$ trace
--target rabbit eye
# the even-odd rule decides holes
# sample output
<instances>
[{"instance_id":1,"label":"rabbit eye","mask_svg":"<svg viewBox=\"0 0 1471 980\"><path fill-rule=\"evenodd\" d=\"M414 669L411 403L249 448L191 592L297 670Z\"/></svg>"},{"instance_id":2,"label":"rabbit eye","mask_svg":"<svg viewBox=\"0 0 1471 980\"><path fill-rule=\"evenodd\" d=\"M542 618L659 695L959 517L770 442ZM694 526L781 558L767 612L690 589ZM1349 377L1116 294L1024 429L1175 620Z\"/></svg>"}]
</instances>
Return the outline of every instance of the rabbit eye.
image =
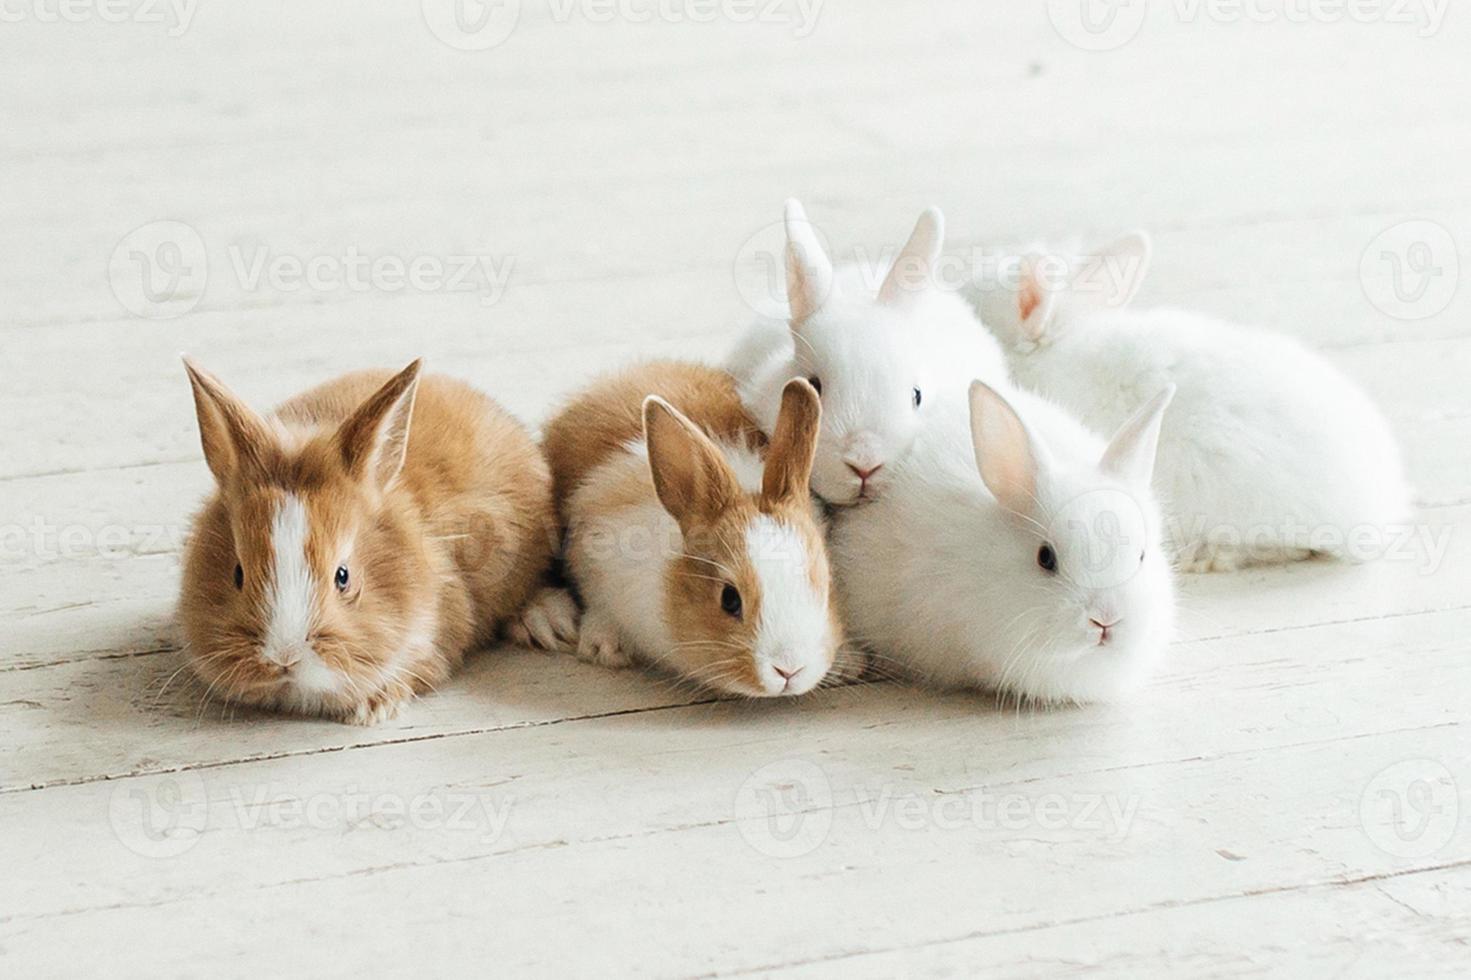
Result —
<instances>
[{"instance_id":1,"label":"rabbit eye","mask_svg":"<svg viewBox=\"0 0 1471 980\"><path fill-rule=\"evenodd\" d=\"M244 581L244 575L243 568L238 562L234 569L234 573L233 578L235 587L238 591L243 589Z\"/></svg>"},{"instance_id":2,"label":"rabbit eye","mask_svg":"<svg viewBox=\"0 0 1471 980\"><path fill-rule=\"evenodd\" d=\"M1055 573L1057 568L1057 558L1054 549L1048 544L1044 543L1039 549L1037 553L1037 564L1044 570L1050 573Z\"/></svg>"},{"instance_id":3,"label":"rabbit eye","mask_svg":"<svg viewBox=\"0 0 1471 980\"><path fill-rule=\"evenodd\" d=\"M735 587L727 584L723 589L721 595L721 607L724 612L734 618L740 619L743 611L743 604L741 595Z\"/></svg>"},{"instance_id":4,"label":"rabbit eye","mask_svg":"<svg viewBox=\"0 0 1471 980\"><path fill-rule=\"evenodd\" d=\"M821 396L822 392L822 383L820 378L816 376L812 376L807 379L810 384L818 395Z\"/></svg>"},{"instance_id":5,"label":"rabbit eye","mask_svg":"<svg viewBox=\"0 0 1471 980\"><path fill-rule=\"evenodd\" d=\"M922 402L922 392L920 388L916 387L913 390L913 406L917 409L919 408Z\"/></svg>"},{"instance_id":6,"label":"rabbit eye","mask_svg":"<svg viewBox=\"0 0 1471 980\"><path fill-rule=\"evenodd\" d=\"M350 585L350 574L348 569L344 566L339 566L336 570L334 583L339 593L345 593Z\"/></svg>"}]
</instances>

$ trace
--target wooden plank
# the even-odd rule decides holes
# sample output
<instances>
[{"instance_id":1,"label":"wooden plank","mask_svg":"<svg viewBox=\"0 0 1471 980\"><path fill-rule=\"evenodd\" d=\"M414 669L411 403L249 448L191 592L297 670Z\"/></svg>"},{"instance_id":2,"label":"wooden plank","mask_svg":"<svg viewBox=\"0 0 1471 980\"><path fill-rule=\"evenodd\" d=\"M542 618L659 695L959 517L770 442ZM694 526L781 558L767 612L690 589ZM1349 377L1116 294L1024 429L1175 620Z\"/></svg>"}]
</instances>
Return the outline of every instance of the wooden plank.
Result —
<instances>
[{"instance_id":1,"label":"wooden plank","mask_svg":"<svg viewBox=\"0 0 1471 980\"><path fill-rule=\"evenodd\" d=\"M1280 674L1234 696L1238 726L1201 756L1195 709L1179 690L1163 696L1164 712L1124 710L1091 729L1064 722L1065 732L925 696L861 689L791 711L779 731L761 705L708 707L413 744L197 773L0 796L0 808L21 834L0 844L27 906L4 920L7 948L31 963L97 934L78 965L119 955L108 936L125 936L173 964L222 962L233 937L268 934L305 969L326 955L385 966L425 953L393 929L345 943L372 908L403 907L439 922L444 907L413 896L452 896L457 915L498 926L453 939L508 969L588 969L610 955L628 968L655 972L755 969L801 960L841 958L877 945L915 945L1036 928L1058 921L1177 907L1304 883L1343 881L1469 862L1468 841L1437 827L1430 855L1394 844L1388 828L1360 816L1361 799L1385 778L1402 791L1404 760L1463 767L1471 742L1452 716L1427 726L1422 703L1379 712L1383 679L1424 657L1410 650L1344 683L1350 703L1374 712L1375 728L1353 735L1354 721L1336 713L1301 713L1300 687ZM204 832L180 854L131 825L143 801L160 799L162 781L204 804ZM755 790L798 780L796 838L770 819ZM526 939L531 925L575 913L582 942L548 947ZM43 827L70 845L44 855L19 843ZM449 812L473 798L481 813L449 828ZM926 721L922 739L895 738L912 717ZM399 822L389 812L412 804L420 815ZM357 798L375 802L375 816L351 809ZM1338 676L1352 666L1319 664ZM1377 727L1409 720L1407 731Z\"/></svg>"},{"instance_id":2,"label":"wooden plank","mask_svg":"<svg viewBox=\"0 0 1471 980\"><path fill-rule=\"evenodd\" d=\"M695 323L672 314L658 321L611 313L592 331L562 320L562 329L546 326L541 347L528 343L527 323L497 313L478 323L425 319L421 327L382 304L368 324L325 309L304 317L281 315L248 328L249 318L236 314L205 325L176 321L151 326L129 344L129 370L120 372L102 360L75 366L76 383L86 385L58 412L52 393L36 380L0 399L0 409L29 435L0 462L0 478L196 458L197 439L186 385L179 383L178 351L188 349L254 403L268 406L338 371L364 366L402 363L424 355L432 367L465 377L488 391L519 416L536 422L580 382L621 363L658 355L719 360L738 337L745 318L737 308ZM1407 433L1426 432L1425 453L1456 451L1434 426L1458 422L1471 413L1471 395L1453 379L1471 357L1471 338L1381 344L1326 353L1368 387ZM46 365L63 362L97 330L95 325L55 328L26 346L16 366L23 376L44 376ZM1448 382L1433 411L1427 408L1428 379ZM98 424L121 398L131 407L125 417ZM1433 487L1435 501L1455 494L1456 487ZM1350 340L1370 329L1377 316L1365 318ZM681 292L695 310L710 303ZM1417 411L1405 417L1397 407L1402 398ZM629 324L638 324L639 342L629 342ZM290 362L280 364L279 350L292 350Z\"/></svg>"},{"instance_id":3,"label":"wooden plank","mask_svg":"<svg viewBox=\"0 0 1471 980\"><path fill-rule=\"evenodd\" d=\"M1090 975L1119 977L1255 973L1298 976L1317 975L1456 977L1465 970L1464 936L1471 925L1471 871L1463 867L1272 891L1119 915L1102 915L1037 929L773 967L768 972L793 977L822 977L839 970L849 977L954 977L984 966L987 976L1014 977Z\"/></svg>"},{"instance_id":4,"label":"wooden plank","mask_svg":"<svg viewBox=\"0 0 1471 980\"><path fill-rule=\"evenodd\" d=\"M477 967L512 973L952 975L1463 972L1471 906L1467 836L1439 839L1471 780L1465 716L1471 474L1471 291L1424 320L1397 320L1374 307L1360 265L1375 236L1401 221L1430 218L1464 245L1471 232L1471 123L1451 93L1471 86L1471 21L1451 15L1433 38L1394 23L1220 24L1153 3L1138 38L1115 52L1089 53L1064 43L1039 5L881 0L824 5L808 37L790 24L557 22L548 3L523 0L518 31L494 52L457 53L434 40L414 3L356 9L268 1L203 9L181 38L147 24L6 22L0 39L0 277L3 371L0 509L0 559L0 866L0 968L16 974L350 973ZM920 206L945 205L953 249L1145 225L1156 232L1156 266L1141 298L1273 325L1326 350L1384 404L1404 442L1427 531L1451 534L1439 563L1430 545L1361 569L1311 565L1186 580L1179 639L1158 681L1127 705L1076 711L1002 712L985 699L873 684L790 704L711 703L659 681L503 649L483 654L448 688L374 731L205 709L181 683L171 621L181 524L207 486L175 354L189 348L262 405L337 371L416 357L474 379L531 421L593 372L639 355L717 356L745 322L750 240L795 192L838 242L895 246ZM249 289L229 269L229 246L293 255L490 256L515 260L505 292L490 306L471 293ZM130 228L164 217L190 222L207 238L212 272L202 303L177 321L127 316L107 280L108 257ZM1077 820L1044 827L1039 806L1082 798L1138 806L1122 835ZM171 789L204 801L205 833L159 840L142 833L141 805L169 813ZM1451 778L1422 834L1396 835L1386 805L1418 813L1417 780L1441 765ZM942 818L988 793L1015 796L1030 816L1010 828ZM795 856L759 803L796 800L815 846ZM23 532L35 517L87 539L65 557ZM432 804L478 804L463 825ZM405 827L394 808L427 803Z\"/></svg>"}]
</instances>

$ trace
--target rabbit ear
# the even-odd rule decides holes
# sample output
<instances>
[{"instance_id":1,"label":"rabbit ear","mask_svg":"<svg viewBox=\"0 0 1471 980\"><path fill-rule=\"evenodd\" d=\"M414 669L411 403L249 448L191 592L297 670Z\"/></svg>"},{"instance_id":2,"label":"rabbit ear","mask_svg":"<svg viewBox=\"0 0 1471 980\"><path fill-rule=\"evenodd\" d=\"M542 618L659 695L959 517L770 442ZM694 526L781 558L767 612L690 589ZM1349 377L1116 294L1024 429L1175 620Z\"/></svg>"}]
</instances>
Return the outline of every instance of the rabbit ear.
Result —
<instances>
[{"instance_id":1,"label":"rabbit ear","mask_svg":"<svg viewBox=\"0 0 1471 980\"><path fill-rule=\"evenodd\" d=\"M1175 394L1176 385L1169 384L1136 412L1115 434L1102 457L1099 468L1139 487L1147 487L1151 481L1163 415Z\"/></svg>"},{"instance_id":2,"label":"rabbit ear","mask_svg":"<svg viewBox=\"0 0 1471 980\"><path fill-rule=\"evenodd\" d=\"M882 305L904 305L930 284L933 271L943 249L944 229L943 215L938 208L931 207L920 216L909 238L893 264L878 293L878 302Z\"/></svg>"},{"instance_id":3,"label":"rabbit ear","mask_svg":"<svg viewBox=\"0 0 1471 980\"><path fill-rule=\"evenodd\" d=\"M808 487L819 435L821 416L821 401L812 385L799 377L788 382L783 390L781 406L770 442L763 477L762 500L769 504L806 500L809 495Z\"/></svg>"},{"instance_id":4,"label":"rabbit ear","mask_svg":"<svg viewBox=\"0 0 1471 980\"><path fill-rule=\"evenodd\" d=\"M740 487L723 454L701 430L660 397L650 396L643 402L643 421L651 474L657 495L664 508L678 523L685 534L698 527L709 525L741 495Z\"/></svg>"},{"instance_id":5,"label":"rabbit ear","mask_svg":"<svg viewBox=\"0 0 1471 980\"><path fill-rule=\"evenodd\" d=\"M354 479L370 481L380 489L386 489L401 471L407 452L410 428L422 361L416 360L390 380L356 410L339 428L336 439L346 469Z\"/></svg>"},{"instance_id":6,"label":"rabbit ear","mask_svg":"<svg viewBox=\"0 0 1471 980\"><path fill-rule=\"evenodd\" d=\"M1051 324L1056 311L1057 288L1045 281L1043 269L1048 257L1037 255L1030 255L1020 258L1020 281L1017 293L1017 310L1018 324L1023 335L1034 343L1040 341Z\"/></svg>"},{"instance_id":7,"label":"rabbit ear","mask_svg":"<svg viewBox=\"0 0 1471 980\"><path fill-rule=\"evenodd\" d=\"M818 312L827 300L833 287L833 267L801 205L796 199L790 199L785 204L786 259L787 288L791 322L794 329Z\"/></svg>"},{"instance_id":8,"label":"rabbit ear","mask_svg":"<svg viewBox=\"0 0 1471 980\"><path fill-rule=\"evenodd\" d=\"M970 386L971 431L978 469L985 484L1003 508L1021 515L1034 514L1037 508L1037 483L1046 460L1044 451L1006 399L989 386L977 380Z\"/></svg>"},{"instance_id":9,"label":"rabbit ear","mask_svg":"<svg viewBox=\"0 0 1471 980\"><path fill-rule=\"evenodd\" d=\"M261 416L236 396L215 377L184 355L183 360L192 388L202 446L206 461L217 482L223 484L240 468L247 468L257 473L263 472L276 451L277 444L269 426Z\"/></svg>"}]
</instances>

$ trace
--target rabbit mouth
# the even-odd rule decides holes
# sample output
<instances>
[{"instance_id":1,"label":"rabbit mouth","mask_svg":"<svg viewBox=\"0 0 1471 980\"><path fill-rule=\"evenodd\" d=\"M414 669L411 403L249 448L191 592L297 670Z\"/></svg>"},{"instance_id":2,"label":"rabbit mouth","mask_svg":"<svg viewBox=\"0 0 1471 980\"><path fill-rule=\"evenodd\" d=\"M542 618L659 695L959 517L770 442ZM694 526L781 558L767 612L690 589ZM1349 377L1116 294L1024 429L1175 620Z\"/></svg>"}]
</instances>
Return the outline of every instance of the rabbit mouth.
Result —
<instances>
[{"instance_id":1,"label":"rabbit mouth","mask_svg":"<svg viewBox=\"0 0 1471 980\"><path fill-rule=\"evenodd\" d=\"M282 693L288 700L329 701L342 695L344 685L341 677L324 664L314 653L287 667L276 680Z\"/></svg>"}]
</instances>

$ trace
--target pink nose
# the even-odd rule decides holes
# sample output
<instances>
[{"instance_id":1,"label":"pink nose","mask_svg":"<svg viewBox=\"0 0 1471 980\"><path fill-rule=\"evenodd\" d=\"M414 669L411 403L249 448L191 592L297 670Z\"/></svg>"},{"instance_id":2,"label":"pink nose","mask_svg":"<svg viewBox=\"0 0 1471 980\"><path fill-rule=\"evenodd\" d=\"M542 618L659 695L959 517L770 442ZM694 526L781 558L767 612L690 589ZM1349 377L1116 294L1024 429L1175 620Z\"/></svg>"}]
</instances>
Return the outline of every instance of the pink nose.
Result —
<instances>
[{"instance_id":1,"label":"pink nose","mask_svg":"<svg viewBox=\"0 0 1471 980\"><path fill-rule=\"evenodd\" d=\"M293 646L287 649L275 651L268 655L268 659L283 669L290 669L300 662L303 656L303 650L301 646Z\"/></svg>"},{"instance_id":2,"label":"pink nose","mask_svg":"<svg viewBox=\"0 0 1471 980\"><path fill-rule=\"evenodd\" d=\"M799 667L789 669L779 666L773 665L773 669L784 679L789 681L797 674L801 672L803 668Z\"/></svg>"},{"instance_id":3,"label":"pink nose","mask_svg":"<svg viewBox=\"0 0 1471 980\"><path fill-rule=\"evenodd\" d=\"M1109 638L1111 630L1117 625L1120 620L1116 618L1110 622L1105 623L1095 618L1090 618L1090 623L1101 630L1100 644L1106 642Z\"/></svg>"},{"instance_id":4,"label":"pink nose","mask_svg":"<svg viewBox=\"0 0 1471 980\"><path fill-rule=\"evenodd\" d=\"M865 469L850 462L846 464L860 479L860 481L865 483L877 472L882 468L883 464L877 464Z\"/></svg>"}]
</instances>

